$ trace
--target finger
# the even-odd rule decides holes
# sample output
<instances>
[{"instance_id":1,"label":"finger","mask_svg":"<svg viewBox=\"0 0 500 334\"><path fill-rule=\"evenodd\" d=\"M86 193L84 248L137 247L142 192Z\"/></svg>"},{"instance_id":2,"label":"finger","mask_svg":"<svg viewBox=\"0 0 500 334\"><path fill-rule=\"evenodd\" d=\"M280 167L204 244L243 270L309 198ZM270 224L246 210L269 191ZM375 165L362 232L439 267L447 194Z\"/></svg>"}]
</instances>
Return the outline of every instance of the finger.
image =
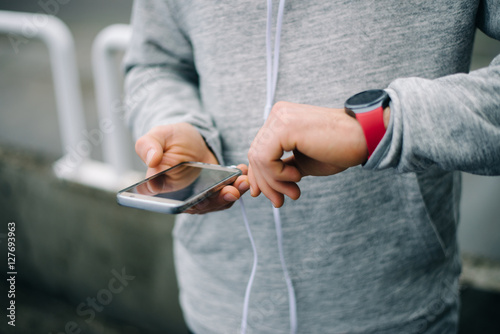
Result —
<instances>
[{"instance_id":1,"label":"finger","mask_svg":"<svg viewBox=\"0 0 500 334\"><path fill-rule=\"evenodd\" d=\"M252 197L257 197L261 192L272 202L275 207L280 207L283 205L284 199L283 195L270 187L266 179L263 175L265 171L265 166L264 168L258 163L254 164L250 163L249 168L248 175L250 183L250 189ZM249 155L250 160L258 161L255 154Z\"/></svg>"},{"instance_id":2,"label":"finger","mask_svg":"<svg viewBox=\"0 0 500 334\"><path fill-rule=\"evenodd\" d=\"M273 204L277 208L282 206L284 201L283 194L276 191L270 186L265 178L262 174L260 169L253 172L252 166L250 166L249 175L250 178L250 173L252 170L252 176L255 180L255 185L258 191L254 197L258 196L262 192ZM251 191L254 191L254 184L251 183Z\"/></svg>"},{"instance_id":3,"label":"finger","mask_svg":"<svg viewBox=\"0 0 500 334\"><path fill-rule=\"evenodd\" d=\"M264 189L261 190L264 195L271 201L274 207L279 208L284 205L284 196L282 193L278 192L271 188L264 186Z\"/></svg>"},{"instance_id":4,"label":"finger","mask_svg":"<svg viewBox=\"0 0 500 334\"><path fill-rule=\"evenodd\" d=\"M248 169L248 179L250 187L250 193L252 197L257 197L260 193L260 189L257 183L257 180L254 174L254 172L252 166L250 165Z\"/></svg>"},{"instance_id":5,"label":"finger","mask_svg":"<svg viewBox=\"0 0 500 334\"><path fill-rule=\"evenodd\" d=\"M162 169L157 167L155 168L148 168L148 169L146 173L146 178L148 178L152 176L157 174L162 171Z\"/></svg>"},{"instance_id":6,"label":"finger","mask_svg":"<svg viewBox=\"0 0 500 334\"><path fill-rule=\"evenodd\" d=\"M147 134L142 137L138 139L136 143L135 148L137 154L141 159L148 167L153 168L157 166L161 162L163 153L163 148L157 138L156 138L150 134Z\"/></svg>"},{"instance_id":7,"label":"finger","mask_svg":"<svg viewBox=\"0 0 500 334\"><path fill-rule=\"evenodd\" d=\"M204 214L212 212L225 210L230 208L235 203L233 202L218 208L212 208L204 202L202 202L184 211L184 213L195 214Z\"/></svg>"},{"instance_id":8,"label":"finger","mask_svg":"<svg viewBox=\"0 0 500 334\"><path fill-rule=\"evenodd\" d=\"M248 173L248 166L244 164L241 164L236 167L242 171L242 175L247 175Z\"/></svg>"},{"instance_id":9,"label":"finger","mask_svg":"<svg viewBox=\"0 0 500 334\"><path fill-rule=\"evenodd\" d=\"M221 208L226 206L237 201L240 197L240 193L235 187L231 186L226 186L219 191L219 192L214 194L205 200L198 204L199 208L203 204L203 211L206 212L217 211Z\"/></svg>"},{"instance_id":10,"label":"finger","mask_svg":"<svg viewBox=\"0 0 500 334\"><path fill-rule=\"evenodd\" d=\"M282 194L285 195L293 200L297 200L300 196L301 192L300 193L300 189L296 183L292 182L278 182L274 181L270 186L273 190Z\"/></svg>"},{"instance_id":11,"label":"finger","mask_svg":"<svg viewBox=\"0 0 500 334\"><path fill-rule=\"evenodd\" d=\"M209 197L198 203L184 212L194 214L203 214L205 213L223 210L229 208L234 202L240 198L239 191L235 187L231 186L226 186L218 192L213 194Z\"/></svg>"},{"instance_id":12,"label":"finger","mask_svg":"<svg viewBox=\"0 0 500 334\"><path fill-rule=\"evenodd\" d=\"M237 201L240 197L241 195L239 191L236 187L229 185L224 187L220 190L220 192L218 196L217 196L215 205L213 206L220 206ZM221 204L219 205L216 204Z\"/></svg>"},{"instance_id":13,"label":"finger","mask_svg":"<svg viewBox=\"0 0 500 334\"><path fill-rule=\"evenodd\" d=\"M294 200L298 199L300 196L300 189L296 184L301 178L300 172L293 166L285 164L280 160L258 164L258 171L256 168L254 173L256 181L262 192L269 198L269 196L280 201L282 196L277 197L269 188L279 193L287 196ZM275 204L279 204L274 202L273 202Z\"/></svg>"},{"instance_id":14,"label":"finger","mask_svg":"<svg viewBox=\"0 0 500 334\"><path fill-rule=\"evenodd\" d=\"M291 156L283 160L284 164L296 169L296 170L303 176L301 177L309 175L303 170L301 165L298 161L301 157L303 161L304 159L302 158L308 158L298 154L300 152L293 152L295 153Z\"/></svg>"},{"instance_id":15,"label":"finger","mask_svg":"<svg viewBox=\"0 0 500 334\"><path fill-rule=\"evenodd\" d=\"M278 182L273 180L272 182L266 183L266 185L261 185L261 190L263 194L276 204L273 199L274 197L280 199L285 195L294 200L297 200L300 196L300 189L296 183L290 182ZM277 197L275 193L279 193L280 194L279 198Z\"/></svg>"},{"instance_id":16,"label":"finger","mask_svg":"<svg viewBox=\"0 0 500 334\"><path fill-rule=\"evenodd\" d=\"M142 183L137 186L136 189L139 194L147 195L152 196L157 194L157 192L152 191L149 186L147 181L146 183Z\"/></svg>"},{"instance_id":17,"label":"finger","mask_svg":"<svg viewBox=\"0 0 500 334\"><path fill-rule=\"evenodd\" d=\"M250 184L248 180L248 176L246 175L240 175L233 184L234 187L237 188L241 195L242 195L247 191L249 190L250 186Z\"/></svg>"},{"instance_id":18,"label":"finger","mask_svg":"<svg viewBox=\"0 0 500 334\"><path fill-rule=\"evenodd\" d=\"M289 182L293 182L297 183L301 180L302 176L301 172L293 165L284 163L282 160L278 160L260 164L262 165L261 169L266 176L272 180Z\"/></svg>"}]
</instances>

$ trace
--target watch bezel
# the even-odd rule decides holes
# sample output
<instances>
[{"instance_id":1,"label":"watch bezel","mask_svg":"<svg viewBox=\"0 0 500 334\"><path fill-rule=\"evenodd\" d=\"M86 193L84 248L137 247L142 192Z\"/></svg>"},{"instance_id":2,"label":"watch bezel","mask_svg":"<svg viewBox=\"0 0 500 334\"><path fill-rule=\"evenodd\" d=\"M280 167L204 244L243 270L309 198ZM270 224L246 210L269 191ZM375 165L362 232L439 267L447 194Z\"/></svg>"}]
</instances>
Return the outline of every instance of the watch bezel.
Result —
<instances>
[{"instance_id":1,"label":"watch bezel","mask_svg":"<svg viewBox=\"0 0 500 334\"><path fill-rule=\"evenodd\" d=\"M379 89L373 89L371 90L366 90L362 92L356 94L347 99L345 103L345 108L349 115L351 111L352 113L356 114L369 112L381 106L384 110L389 104L390 100L389 96L385 90ZM355 102L364 96L370 97L367 101ZM378 92L378 96L372 98L373 94Z\"/></svg>"}]
</instances>

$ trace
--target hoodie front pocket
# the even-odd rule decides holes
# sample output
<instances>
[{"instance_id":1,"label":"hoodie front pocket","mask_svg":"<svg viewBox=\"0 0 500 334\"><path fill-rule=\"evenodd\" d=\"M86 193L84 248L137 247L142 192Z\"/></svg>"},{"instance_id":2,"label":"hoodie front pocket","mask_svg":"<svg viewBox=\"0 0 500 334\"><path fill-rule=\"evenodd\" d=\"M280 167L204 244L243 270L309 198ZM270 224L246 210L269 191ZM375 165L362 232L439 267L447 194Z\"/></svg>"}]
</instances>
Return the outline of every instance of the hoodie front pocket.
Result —
<instances>
[{"instance_id":1,"label":"hoodie front pocket","mask_svg":"<svg viewBox=\"0 0 500 334\"><path fill-rule=\"evenodd\" d=\"M403 210L407 216L405 220L409 225L412 235L408 236L410 239L414 239L416 245L420 245L423 249L422 254L425 254L430 261L436 261L443 260L446 256L445 246L434 224L431 219L424 202L420 189L416 175L412 173L403 174L398 177L401 201L404 206Z\"/></svg>"}]
</instances>

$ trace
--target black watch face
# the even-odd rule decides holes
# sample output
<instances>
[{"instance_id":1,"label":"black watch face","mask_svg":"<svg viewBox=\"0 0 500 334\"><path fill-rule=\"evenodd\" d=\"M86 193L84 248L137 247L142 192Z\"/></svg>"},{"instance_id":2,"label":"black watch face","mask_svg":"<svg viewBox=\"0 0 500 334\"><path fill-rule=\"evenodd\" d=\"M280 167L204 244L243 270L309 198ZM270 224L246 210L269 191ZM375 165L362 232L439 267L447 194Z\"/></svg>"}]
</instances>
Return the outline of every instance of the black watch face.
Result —
<instances>
[{"instance_id":1,"label":"black watch face","mask_svg":"<svg viewBox=\"0 0 500 334\"><path fill-rule=\"evenodd\" d=\"M369 111L376 108L381 105L385 107L384 104L388 104L388 95L384 90L376 89L374 90L370 90L364 91L353 96L348 99L345 104L346 109L351 110L356 113Z\"/></svg>"},{"instance_id":2,"label":"black watch face","mask_svg":"<svg viewBox=\"0 0 500 334\"><path fill-rule=\"evenodd\" d=\"M349 104L356 105L364 105L372 103L376 101L385 95L385 92L382 90L369 90L360 93L353 96L348 100Z\"/></svg>"}]
</instances>

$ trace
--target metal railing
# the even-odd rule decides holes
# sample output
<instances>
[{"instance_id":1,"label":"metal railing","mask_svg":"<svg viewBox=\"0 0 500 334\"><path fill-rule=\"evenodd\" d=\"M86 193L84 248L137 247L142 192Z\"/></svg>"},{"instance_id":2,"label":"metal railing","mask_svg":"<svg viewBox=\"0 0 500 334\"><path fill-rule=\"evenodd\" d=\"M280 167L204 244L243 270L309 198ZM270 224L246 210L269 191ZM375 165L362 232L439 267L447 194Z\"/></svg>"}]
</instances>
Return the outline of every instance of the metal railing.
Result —
<instances>
[{"instance_id":1,"label":"metal railing","mask_svg":"<svg viewBox=\"0 0 500 334\"><path fill-rule=\"evenodd\" d=\"M0 32L8 34L10 39L16 40L22 37L27 38L39 39L47 46L50 56L52 74L59 121L59 126L63 149L66 156L74 155L79 150L79 145L84 139L84 131L86 127L82 101L80 82L76 62L76 57L73 37L67 26L58 18L51 15L23 13L7 11L0 11ZM69 173L73 170L77 169L88 156L87 152L82 151L77 159L72 159L72 163L61 167L61 173ZM43 24L33 25L27 34L27 22L38 22Z\"/></svg>"},{"instance_id":2,"label":"metal railing","mask_svg":"<svg viewBox=\"0 0 500 334\"><path fill-rule=\"evenodd\" d=\"M0 11L0 33L6 34L11 38L31 38L41 40L47 47L49 51L62 144L64 155L54 163L53 169L56 177L110 191L115 191L139 179L142 174L132 169L131 151L124 146L126 133L122 124L121 107L121 91L119 87L115 53L125 49L130 39L130 28L126 25L113 25L103 30L95 39L92 52L93 69L100 128L88 131L86 125L73 36L68 28L60 19L51 15ZM90 159L91 148L99 145L103 147L103 162ZM37 22L30 31L26 34L26 22Z\"/></svg>"},{"instance_id":3,"label":"metal railing","mask_svg":"<svg viewBox=\"0 0 500 334\"><path fill-rule=\"evenodd\" d=\"M122 124L123 114L121 90L117 82L118 76L115 55L117 52L125 50L129 42L131 34L131 30L128 25L120 24L116 24L103 29L94 40L92 51L92 60L95 92L100 122L100 129L103 135L103 161L112 166L116 173L121 176L129 170L132 169L130 151L123 146L128 137Z\"/></svg>"}]
</instances>

